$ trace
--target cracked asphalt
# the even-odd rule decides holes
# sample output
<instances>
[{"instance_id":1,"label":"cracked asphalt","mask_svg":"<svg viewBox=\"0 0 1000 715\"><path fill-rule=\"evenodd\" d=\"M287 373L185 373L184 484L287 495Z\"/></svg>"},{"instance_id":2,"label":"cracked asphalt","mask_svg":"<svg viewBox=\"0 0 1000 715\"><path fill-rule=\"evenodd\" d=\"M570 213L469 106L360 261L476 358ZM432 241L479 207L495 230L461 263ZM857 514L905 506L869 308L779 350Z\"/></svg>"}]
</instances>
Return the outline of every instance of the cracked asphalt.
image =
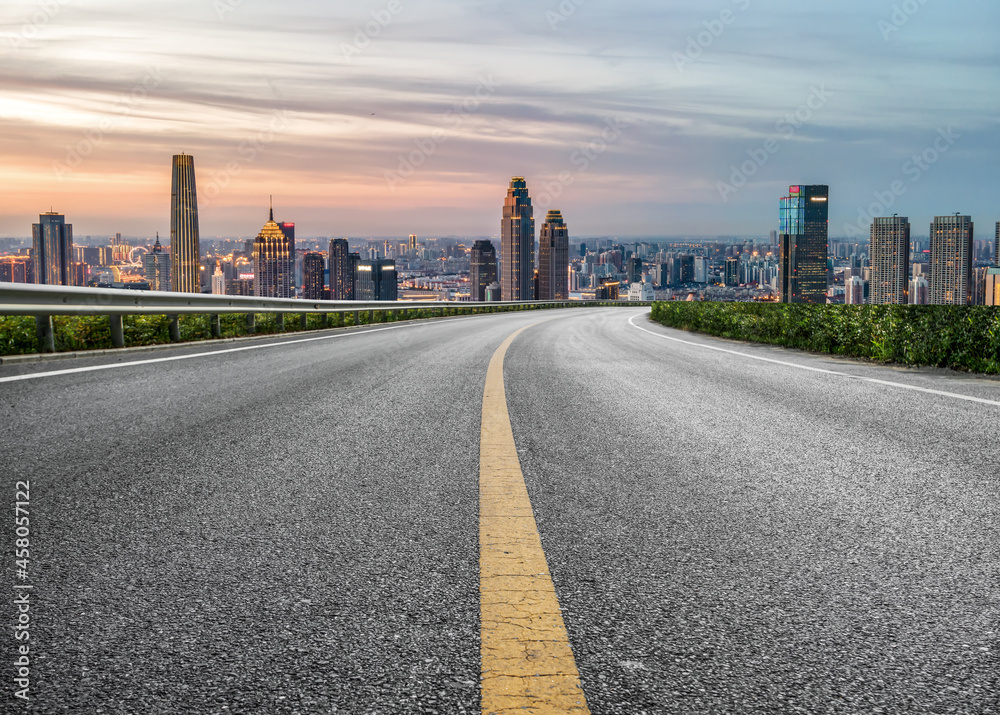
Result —
<instances>
[{"instance_id":1,"label":"cracked asphalt","mask_svg":"<svg viewBox=\"0 0 1000 715\"><path fill-rule=\"evenodd\" d=\"M659 339L627 324L640 311L620 308L496 315L336 333L336 338L281 347L0 384L0 455L7 508L12 508L16 481L31 479L32 684L29 705L15 701L6 676L0 711L47 713L478 713L480 666L478 495L480 410L489 357L510 333L544 318L510 345L505 362L508 407L524 477L590 709L594 713L1000 713L1000 408L782 366ZM775 359L1000 402L1000 382L940 371L886 368L678 333L638 319L650 331ZM0 366L0 377L145 358L131 355ZM12 663L15 644L7 628L0 655ZM4 546L6 583L14 580L11 550ZM199 352L188 346L154 356Z\"/></svg>"}]
</instances>

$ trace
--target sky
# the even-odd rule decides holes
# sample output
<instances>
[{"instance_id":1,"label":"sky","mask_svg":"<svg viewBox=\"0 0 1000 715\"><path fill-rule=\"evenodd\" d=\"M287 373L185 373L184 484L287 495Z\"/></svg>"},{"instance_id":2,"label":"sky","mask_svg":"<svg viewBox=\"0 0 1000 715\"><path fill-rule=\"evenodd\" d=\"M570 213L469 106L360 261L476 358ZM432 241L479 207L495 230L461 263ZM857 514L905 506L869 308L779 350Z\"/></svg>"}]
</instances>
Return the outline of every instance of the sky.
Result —
<instances>
[{"instance_id":1,"label":"sky","mask_svg":"<svg viewBox=\"0 0 1000 715\"><path fill-rule=\"evenodd\" d=\"M776 227L778 202L792 184L830 184L831 236L866 237L870 215L909 215L915 235L926 235L933 215L972 214L979 238L991 238L1000 213L996 170L1000 144L1000 48L995 41L1000 15L997 0L840 0L837 4L780 0L407 0L332 2L317 0L178 0L157 4L133 0L4 0L0 13L0 236L28 236L39 213L55 209L82 235L169 236L170 157L183 152L195 156L202 237L255 235L265 221L272 194L276 219L296 222L298 236L488 236L498 234L503 201L511 176L525 176L539 225L548 209L561 209L573 236L638 237L764 235Z\"/></svg>"}]
</instances>

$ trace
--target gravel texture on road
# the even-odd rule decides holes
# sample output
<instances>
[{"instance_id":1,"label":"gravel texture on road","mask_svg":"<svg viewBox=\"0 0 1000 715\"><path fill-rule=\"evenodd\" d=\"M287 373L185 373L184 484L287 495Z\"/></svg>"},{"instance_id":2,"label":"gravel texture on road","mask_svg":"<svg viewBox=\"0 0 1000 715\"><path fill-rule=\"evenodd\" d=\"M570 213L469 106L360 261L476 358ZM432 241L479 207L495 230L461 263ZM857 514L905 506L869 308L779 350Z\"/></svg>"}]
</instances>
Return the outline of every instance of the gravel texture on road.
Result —
<instances>
[{"instance_id":1,"label":"gravel texture on road","mask_svg":"<svg viewBox=\"0 0 1000 715\"><path fill-rule=\"evenodd\" d=\"M593 715L616 713L1000 713L1000 489L1000 409L763 363L658 339L627 325L629 314L608 312L597 318L573 316L527 332L507 354L508 402L526 481ZM901 377L899 371L854 362L852 372L949 391L954 373L925 371ZM669 330L640 319L638 325L694 341L760 354L760 349ZM987 399L1000 400L1000 382L963 380L964 390ZM782 350L780 359L834 370L833 360Z\"/></svg>"}]
</instances>

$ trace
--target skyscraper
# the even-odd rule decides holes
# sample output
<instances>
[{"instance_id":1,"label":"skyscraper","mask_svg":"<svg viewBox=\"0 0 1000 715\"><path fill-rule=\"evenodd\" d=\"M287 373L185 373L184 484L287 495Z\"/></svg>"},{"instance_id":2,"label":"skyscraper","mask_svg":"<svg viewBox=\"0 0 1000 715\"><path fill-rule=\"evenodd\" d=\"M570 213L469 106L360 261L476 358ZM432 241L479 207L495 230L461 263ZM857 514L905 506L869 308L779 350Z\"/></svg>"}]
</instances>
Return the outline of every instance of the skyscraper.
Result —
<instances>
[{"instance_id":1,"label":"skyscraper","mask_svg":"<svg viewBox=\"0 0 1000 715\"><path fill-rule=\"evenodd\" d=\"M305 254L303 261L303 275L304 279L303 292L303 298L307 300L322 300L325 286L324 276L325 268L325 263L323 254L319 252L309 252Z\"/></svg>"},{"instance_id":2,"label":"skyscraper","mask_svg":"<svg viewBox=\"0 0 1000 715\"><path fill-rule=\"evenodd\" d=\"M357 273L356 286L356 296L358 300L367 301L396 301L398 297L397 279L398 275L393 260L382 260L358 261L356 268Z\"/></svg>"},{"instance_id":3,"label":"skyscraper","mask_svg":"<svg viewBox=\"0 0 1000 715\"><path fill-rule=\"evenodd\" d=\"M355 300L355 271L350 256L351 256L347 239L333 239L330 244L329 257L330 291L332 300Z\"/></svg>"},{"instance_id":4,"label":"skyscraper","mask_svg":"<svg viewBox=\"0 0 1000 715\"><path fill-rule=\"evenodd\" d=\"M804 303L825 304L828 281L827 261L828 257L828 207L829 189L827 185L790 186L789 195L780 199L779 250L779 301L785 303Z\"/></svg>"},{"instance_id":5,"label":"skyscraper","mask_svg":"<svg viewBox=\"0 0 1000 715\"><path fill-rule=\"evenodd\" d=\"M489 285L497 281L497 258L495 246L490 240L477 240L471 249L470 262L471 267L470 278L470 301L481 302L486 300L487 289Z\"/></svg>"},{"instance_id":6,"label":"skyscraper","mask_svg":"<svg viewBox=\"0 0 1000 715\"><path fill-rule=\"evenodd\" d=\"M290 252L290 241L279 225L273 220L273 208L271 208L269 218L254 240L252 257L254 269L254 297L286 298L293 297L293 258Z\"/></svg>"},{"instance_id":7,"label":"skyscraper","mask_svg":"<svg viewBox=\"0 0 1000 715\"><path fill-rule=\"evenodd\" d=\"M549 210L540 232L539 257L539 277L538 300L568 300L569 240L569 231L559 210ZM641 274L641 261L636 259L639 263L639 271Z\"/></svg>"},{"instance_id":8,"label":"skyscraper","mask_svg":"<svg viewBox=\"0 0 1000 715\"><path fill-rule=\"evenodd\" d=\"M145 277L150 286L150 290L157 291L171 291L171 260L169 255L164 253L157 233L155 242L152 251L144 256Z\"/></svg>"},{"instance_id":9,"label":"skyscraper","mask_svg":"<svg viewBox=\"0 0 1000 715\"><path fill-rule=\"evenodd\" d=\"M994 258L994 266L1000 267L1000 222L997 222L996 227L995 245Z\"/></svg>"},{"instance_id":10,"label":"skyscraper","mask_svg":"<svg viewBox=\"0 0 1000 715\"><path fill-rule=\"evenodd\" d=\"M193 156L183 154L173 156L172 179L170 255L171 255L171 284L174 291L188 293L201 293L200 262L200 246L196 183Z\"/></svg>"},{"instance_id":11,"label":"skyscraper","mask_svg":"<svg viewBox=\"0 0 1000 715\"><path fill-rule=\"evenodd\" d=\"M523 177L512 177L504 204L501 231L501 289L505 301L529 301L534 299L534 239L535 235L533 213L530 197Z\"/></svg>"},{"instance_id":12,"label":"skyscraper","mask_svg":"<svg viewBox=\"0 0 1000 715\"><path fill-rule=\"evenodd\" d=\"M301 262L297 262L295 243L295 224L292 222L277 222L288 242L289 258L291 266L290 273L290 292L289 297L296 297L296 287L301 284L295 279L302 278L302 272L296 273L296 266L301 266Z\"/></svg>"},{"instance_id":13,"label":"skyscraper","mask_svg":"<svg viewBox=\"0 0 1000 715\"><path fill-rule=\"evenodd\" d=\"M871 227L870 260L871 271L870 284L870 303L875 305L888 304L904 305L908 303L910 228L908 217L874 217Z\"/></svg>"},{"instance_id":14,"label":"skyscraper","mask_svg":"<svg viewBox=\"0 0 1000 715\"><path fill-rule=\"evenodd\" d=\"M735 258L728 258L725 263L724 282L726 286L730 287L739 286L739 259Z\"/></svg>"},{"instance_id":15,"label":"skyscraper","mask_svg":"<svg viewBox=\"0 0 1000 715\"><path fill-rule=\"evenodd\" d=\"M408 250L412 257L416 257L417 249L417 236L414 234L410 234L408 241Z\"/></svg>"},{"instance_id":16,"label":"skyscraper","mask_svg":"<svg viewBox=\"0 0 1000 715\"><path fill-rule=\"evenodd\" d=\"M955 215L935 217L930 230L930 280L929 303L933 305L968 305L970 297L970 286L973 256L974 225L970 216Z\"/></svg>"},{"instance_id":17,"label":"skyscraper","mask_svg":"<svg viewBox=\"0 0 1000 715\"><path fill-rule=\"evenodd\" d=\"M631 255L626 262L625 269L627 280L630 284L636 282L640 282L641 280L643 264L642 263L642 259L637 255Z\"/></svg>"},{"instance_id":18,"label":"skyscraper","mask_svg":"<svg viewBox=\"0 0 1000 715\"><path fill-rule=\"evenodd\" d=\"M73 250L73 230L71 224L66 224L64 215L53 212L40 215L40 223L32 225L34 274L36 282L40 284L72 286L71 266Z\"/></svg>"}]
</instances>

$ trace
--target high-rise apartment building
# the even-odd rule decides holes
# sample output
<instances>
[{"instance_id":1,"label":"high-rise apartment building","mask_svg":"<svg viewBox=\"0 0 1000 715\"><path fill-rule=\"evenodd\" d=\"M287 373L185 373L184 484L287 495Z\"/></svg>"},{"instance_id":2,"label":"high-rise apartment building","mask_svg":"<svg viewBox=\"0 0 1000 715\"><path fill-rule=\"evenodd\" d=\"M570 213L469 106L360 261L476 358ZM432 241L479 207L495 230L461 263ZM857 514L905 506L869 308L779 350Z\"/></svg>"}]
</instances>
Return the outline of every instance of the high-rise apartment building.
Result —
<instances>
[{"instance_id":1,"label":"high-rise apartment building","mask_svg":"<svg viewBox=\"0 0 1000 715\"><path fill-rule=\"evenodd\" d=\"M545 222L541 227L539 248L538 291L537 300L568 300L569 262L569 231L559 210L549 210ZM641 275L641 260L634 257L639 263L639 271Z\"/></svg>"},{"instance_id":2,"label":"high-rise apartment building","mask_svg":"<svg viewBox=\"0 0 1000 715\"><path fill-rule=\"evenodd\" d=\"M858 276L851 276L845 282L845 304L850 305L862 305L865 303L864 296L864 281L862 277Z\"/></svg>"},{"instance_id":3,"label":"high-rise apartment building","mask_svg":"<svg viewBox=\"0 0 1000 715\"><path fill-rule=\"evenodd\" d=\"M35 279L38 284L73 286L71 267L73 257L73 229L71 224L66 224L64 215L52 212L40 215L39 224L32 224L33 242L33 270Z\"/></svg>"},{"instance_id":4,"label":"high-rise apartment building","mask_svg":"<svg viewBox=\"0 0 1000 715\"><path fill-rule=\"evenodd\" d=\"M909 283L909 293L908 297L910 305L927 305L929 301L929 283L925 277L921 275L916 275Z\"/></svg>"},{"instance_id":5,"label":"high-rise apartment building","mask_svg":"<svg viewBox=\"0 0 1000 715\"><path fill-rule=\"evenodd\" d=\"M319 252L307 252L303 259L303 298L307 300L322 300L324 296L325 282L325 262L323 254Z\"/></svg>"},{"instance_id":6,"label":"high-rise apartment building","mask_svg":"<svg viewBox=\"0 0 1000 715\"><path fill-rule=\"evenodd\" d=\"M164 252L157 233L155 242L151 252L145 255L143 260L145 277L150 286L150 290L157 291L171 291L171 257Z\"/></svg>"},{"instance_id":7,"label":"high-rise apartment building","mask_svg":"<svg viewBox=\"0 0 1000 715\"><path fill-rule=\"evenodd\" d=\"M414 234L410 234L408 240L408 251L412 257L416 257L417 251L417 236Z\"/></svg>"},{"instance_id":8,"label":"high-rise apartment building","mask_svg":"<svg viewBox=\"0 0 1000 715\"><path fill-rule=\"evenodd\" d=\"M955 215L935 217L930 229L930 284L929 303L933 305L968 305L970 298L970 287L973 257L974 225L970 216Z\"/></svg>"},{"instance_id":9,"label":"high-rise apartment building","mask_svg":"<svg viewBox=\"0 0 1000 715\"><path fill-rule=\"evenodd\" d=\"M728 287L734 287L740 285L739 268L739 258L727 258L725 264L724 284Z\"/></svg>"},{"instance_id":10,"label":"high-rise apartment building","mask_svg":"<svg viewBox=\"0 0 1000 715\"><path fill-rule=\"evenodd\" d=\"M473 245L470 254L470 300L476 302L486 301L487 286L497 281L497 256L494 244L488 240L477 240Z\"/></svg>"},{"instance_id":11,"label":"high-rise apartment building","mask_svg":"<svg viewBox=\"0 0 1000 715\"><path fill-rule=\"evenodd\" d=\"M286 298L293 297L293 255L290 250L290 241L278 223L273 220L273 207L268 219L254 240L252 258L254 269L254 297Z\"/></svg>"},{"instance_id":12,"label":"high-rise apartment building","mask_svg":"<svg viewBox=\"0 0 1000 715\"><path fill-rule=\"evenodd\" d=\"M870 260L871 273L870 284L870 303L875 305L890 304L904 305L908 303L908 287L910 271L909 253L910 249L910 224L907 217L875 217L871 225Z\"/></svg>"},{"instance_id":13,"label":"high-rise apartment building","mask_svg":"<svg viewBox=\"0 0 1000 715\"><path fill-rule=\"evenodd\" d=\"M355 300L355 268L356 260L352 261L351 256L358 256L358 254L351 254L347 239L332 239L329 250L329 275L331 300Z\"/></svg>"},{"instance_id":14,"label":"high-rise apartment building","mask_svg":"<svg viewBox=\"0 0 1000 715\"><path fill-rule=\"evenodd\" d=\"M171 286L174 291L188 293L201 293L199 224L194 164L193 156L183 154L173 156L172 177L170 253L171 261Z\"/></svg>"},{"instance_id":15,"label":"high-rise apartment building","mask_svg":"<svg viewBox=\"0 0 1000 715\"><path fill-rule=\"evenodd\" d=\"M358 261L356 268L357 275L356 282L356 299L364 301L396 301L398 297L398 275L393 260L380 259L382 260Z\"/></svg>"},{"instance_id":16,"label":"high-rise apartment building","mask_svg":"<svg viewBox=\"0 0 1000 715\"><path fill-rule=\"evenodd\" d=\"M523 177L512 177L504 204L501 231L501 282L502 292L505 301L529 301L534 299L534 243L535 231L531 200Z\"/></svg>"},{"instance_id":17,"label":"high-rise apartment building","mask_svg":"<svg viewBox=\"0 0 1000 715\"><path fill-rule=\"evenodd\" d=\"M789 187L789 196L780 199L779 236L779 301L785 303L802 303L825 304L828 284L828 214L829 188L825 185L802 185Z\"/></svg>"},{"instance_id":18,"label":"high-rise apartment building","mask_svg":"<svg viewBox=\"0 0 1000 715\"><path fill-rule=\"evenodd\" d=\"M1000 267L992 267L987 269L985 280L984 303L987 306L1000 306Z\"/></svg>"}]
</instances>

